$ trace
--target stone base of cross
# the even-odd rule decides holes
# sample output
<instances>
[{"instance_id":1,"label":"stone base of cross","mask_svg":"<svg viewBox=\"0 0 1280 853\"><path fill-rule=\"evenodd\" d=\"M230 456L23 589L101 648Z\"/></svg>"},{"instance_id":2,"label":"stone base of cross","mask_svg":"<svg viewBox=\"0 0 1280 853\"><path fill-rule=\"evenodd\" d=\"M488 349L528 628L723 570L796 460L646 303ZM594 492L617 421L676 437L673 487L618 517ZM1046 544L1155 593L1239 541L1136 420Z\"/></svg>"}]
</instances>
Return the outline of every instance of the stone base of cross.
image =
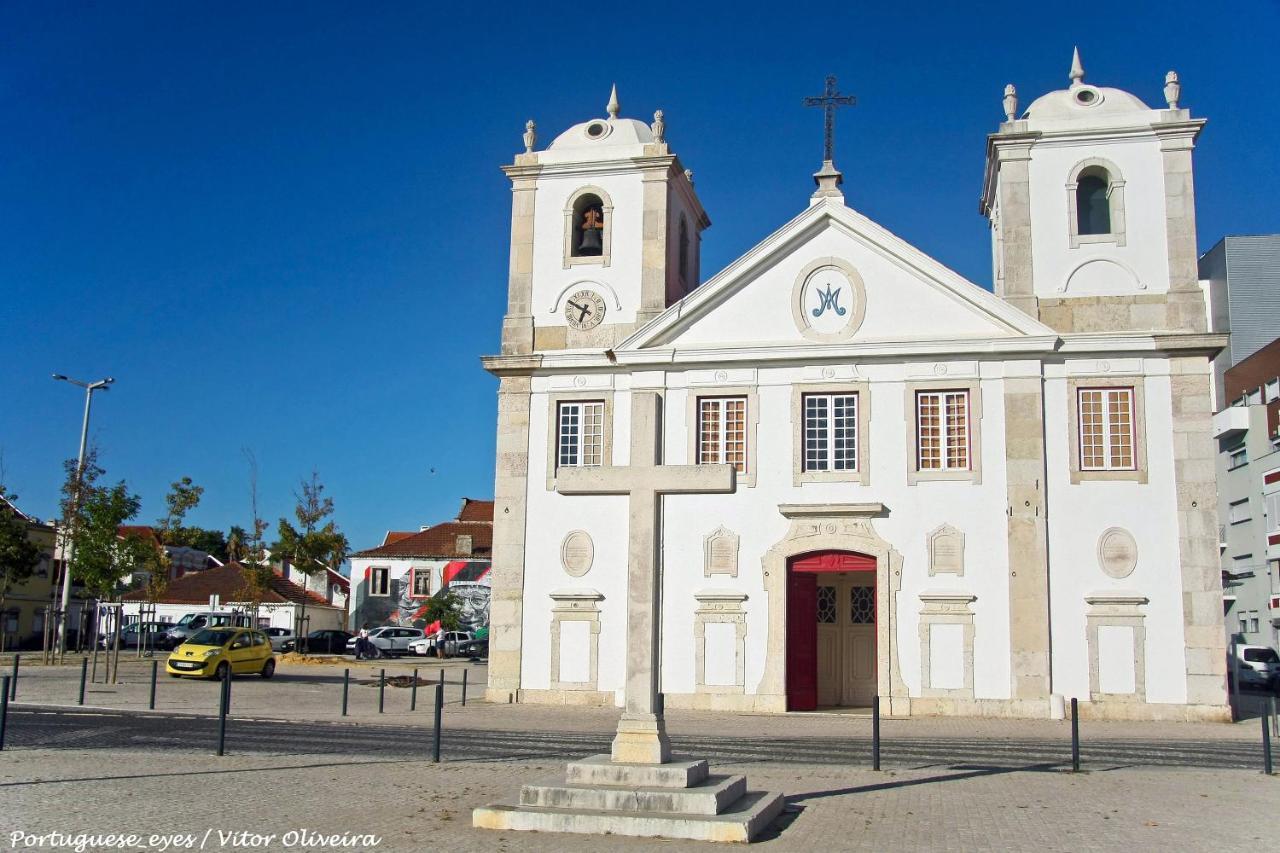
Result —
<instances>
[{"instance_id":1,"label":"stone base of cross","mask_svg":"<svg viewBox=\"0 0 1280 853\"><path fill-rule=\"evenodd\" d=\"M627 645L625 707L612 745L611 758L617 763L660 764L670 761L670 745L659 700L660 644L660 527L662 496L670 494L722 494L736 491L736 471L732 465L661 465L662 399L656 392L632 392L630 464L622 467L562 468L556 474L556 491L565 495L629 495L627 609Z\"/></svg>"}]
</instances>

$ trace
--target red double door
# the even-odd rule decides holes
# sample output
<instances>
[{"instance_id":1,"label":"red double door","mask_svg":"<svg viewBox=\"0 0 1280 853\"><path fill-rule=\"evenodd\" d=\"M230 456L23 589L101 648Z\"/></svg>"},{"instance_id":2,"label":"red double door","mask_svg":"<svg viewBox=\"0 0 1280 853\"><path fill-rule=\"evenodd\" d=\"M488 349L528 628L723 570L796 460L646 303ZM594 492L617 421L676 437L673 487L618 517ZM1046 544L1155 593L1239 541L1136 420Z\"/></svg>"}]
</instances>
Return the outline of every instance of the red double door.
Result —
<instances>
[{"instance_id":1,"label":"red double door","mask_svg":"<svg viewBox=\"0 0 1280 853\"><path fill-rule=\"evenodd\" d=\"M815 710L818 706L818 576L824 573L859 571L876 571L876 558L851 552L825 551L801 555L792 559L788 565L787 588L786 675L787 709L794 711Z\"/></svg>"}]
</instances>

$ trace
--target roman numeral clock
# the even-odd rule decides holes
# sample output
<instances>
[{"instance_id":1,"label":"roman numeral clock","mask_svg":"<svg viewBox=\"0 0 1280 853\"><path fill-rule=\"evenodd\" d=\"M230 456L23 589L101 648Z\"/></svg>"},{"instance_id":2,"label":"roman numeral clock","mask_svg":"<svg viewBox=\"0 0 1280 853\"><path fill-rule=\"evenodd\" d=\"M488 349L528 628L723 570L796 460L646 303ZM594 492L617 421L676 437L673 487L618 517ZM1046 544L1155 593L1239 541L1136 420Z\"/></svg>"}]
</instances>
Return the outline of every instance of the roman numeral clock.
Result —
<instances>
[{"instance_id":1,"label":"roman numeral clock","mask_svg":"<svg viewBox=\"0 0 1280 853\"><path fill-rule=\"evenodd\" d=\"M604 299L592 290L584 289L576 292L567 299L565 305L565 314L568 325L574 329L583 330L593 329L601 324L606 312L606 305Z\"/></svg>"}]
</instances>

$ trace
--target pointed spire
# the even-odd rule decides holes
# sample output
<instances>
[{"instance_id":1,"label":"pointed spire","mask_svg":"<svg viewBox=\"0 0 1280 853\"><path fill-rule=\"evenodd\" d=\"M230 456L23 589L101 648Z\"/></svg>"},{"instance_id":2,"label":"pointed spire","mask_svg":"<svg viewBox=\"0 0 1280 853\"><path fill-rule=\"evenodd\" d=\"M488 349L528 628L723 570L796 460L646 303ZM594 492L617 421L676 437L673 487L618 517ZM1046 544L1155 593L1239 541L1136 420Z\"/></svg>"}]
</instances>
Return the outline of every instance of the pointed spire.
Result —
<instances>
[{"instance_id":1,"label":"pointed spire","mask_svg":"<svg viewBox=\"0 0 1280 853\"><path fill-rule=\"evenodd\" d=\"M1069 77L1071 81L1070 88L1075 88L1082 85L1084 77L1084 71L1080 57L1078 47L1073 48L1073 58Z\"/></svg>"},{"instance_id":2,"label":"pointed spire","mask_svg":"<svg viewBox=\"0 0 1280 853\"><path fill-rule=\"evenodd\" d=\"M616 84L613 84L609 101L606 109L610 119L617 119L620 108L617 92Z\"/></svg>"}]
</instances>

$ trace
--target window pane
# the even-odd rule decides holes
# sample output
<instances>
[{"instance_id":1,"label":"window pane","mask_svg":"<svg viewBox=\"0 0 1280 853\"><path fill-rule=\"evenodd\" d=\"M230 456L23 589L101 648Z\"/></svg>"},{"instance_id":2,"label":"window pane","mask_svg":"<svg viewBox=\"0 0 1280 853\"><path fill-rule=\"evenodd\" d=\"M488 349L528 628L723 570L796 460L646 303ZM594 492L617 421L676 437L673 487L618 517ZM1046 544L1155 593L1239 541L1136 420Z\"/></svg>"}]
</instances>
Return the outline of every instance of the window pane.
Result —
<instances>
[{"instance_id":1,"label":"window pane","mask_svg":"<svg viewBox=\"0 0 1280 853\"><path fill-rule=\"evenodd\" d=\"M832 434L831 467L836 470L857 470L857 395L843 395L831 398L831 407L833 419Z\"/></svg>"},{"instance_id":2,"label":"window pane","mask_svg":"<svg viewBox=\"0 0 1280 853\"><path fill-rule=\"evenodd\" d=\"M1105 466L1104 450L1103 401L1103 394L1100 390L1082 389L1079 393L1080 462L1082 470L1102 470Z\"/></svg>"},{"instance_id":3,"label":"window pane","mask_svg":"<svg viewBox=\"0 0 1280 853\"><path fill-rule=\"evenodd\" d=\"M700 418L699 423L699 445L697 462L711 464L721 462L720 423L720 400L700 400L699 405Z\"/></svg>"},{"instance_id":4,"label":"window pane","mask_svg":"<svg viewBox=\"0 0 1280 853\"><path fill-rule=\"evenodd\" d=\"M724 400L724 461L733 465L738 472L744 472L746 468L745 409L746 404L743 398Z\"/></svg>"},{"instance_id":5,"label":"window pane","mask_svg":"<svg viewBox=\"0 0 1280 853\"><path fill-rule=\"evenodd\" d=\"M1128 389L1119 389L1108 392L1108 404L1110 469L1130 469L1134 468L1133 453L1132 407L1132 392Z\"/></svg>"},{"instance_id":6,"label":"window pane","mask_svg":"<svg viewBox=\"0 0 1280 853\"><path fill-rule=\"evenodd\" d=\"M830 398L819 395L809 395L804 397L805 408L804 439L804 471L820 471L828 469L829 444L830 438L829 406Z\"/></svg>"},{"instance_id":7,"label":"window pane","mask_svg":"<svg viewBox=\"0 0 1280 853\"><path fill-rule=\"evenodd\" d=\"M946 468L951 469L967 469L969 465L968 426L968 392L954 392L946 395L946 451Z\"/></svg>"},{"instance_id":8,"label":"window pane","mask_svg":"<svg viewBox=\"0 0 1280 853\"><path fill-rule=\"evenodd\" d=\"M942 429L940 412L941 404L941 395L934 393L919 393L917 397L918 469L923 470L942 468L941 440L942 436Z\"/></svg>"},{"instance_id":9,"label":"window pane","mask_svg":"<svg viewBox=\"0 0 1280 853\"><path fill-rule=\"evenodd\" d=\"M573 403L561 403L560 407L558 439L559 448L557 457L559 466L574 466L579 464L579 447L581 408L579 404Z\"/></svg>"}]
</instances>

